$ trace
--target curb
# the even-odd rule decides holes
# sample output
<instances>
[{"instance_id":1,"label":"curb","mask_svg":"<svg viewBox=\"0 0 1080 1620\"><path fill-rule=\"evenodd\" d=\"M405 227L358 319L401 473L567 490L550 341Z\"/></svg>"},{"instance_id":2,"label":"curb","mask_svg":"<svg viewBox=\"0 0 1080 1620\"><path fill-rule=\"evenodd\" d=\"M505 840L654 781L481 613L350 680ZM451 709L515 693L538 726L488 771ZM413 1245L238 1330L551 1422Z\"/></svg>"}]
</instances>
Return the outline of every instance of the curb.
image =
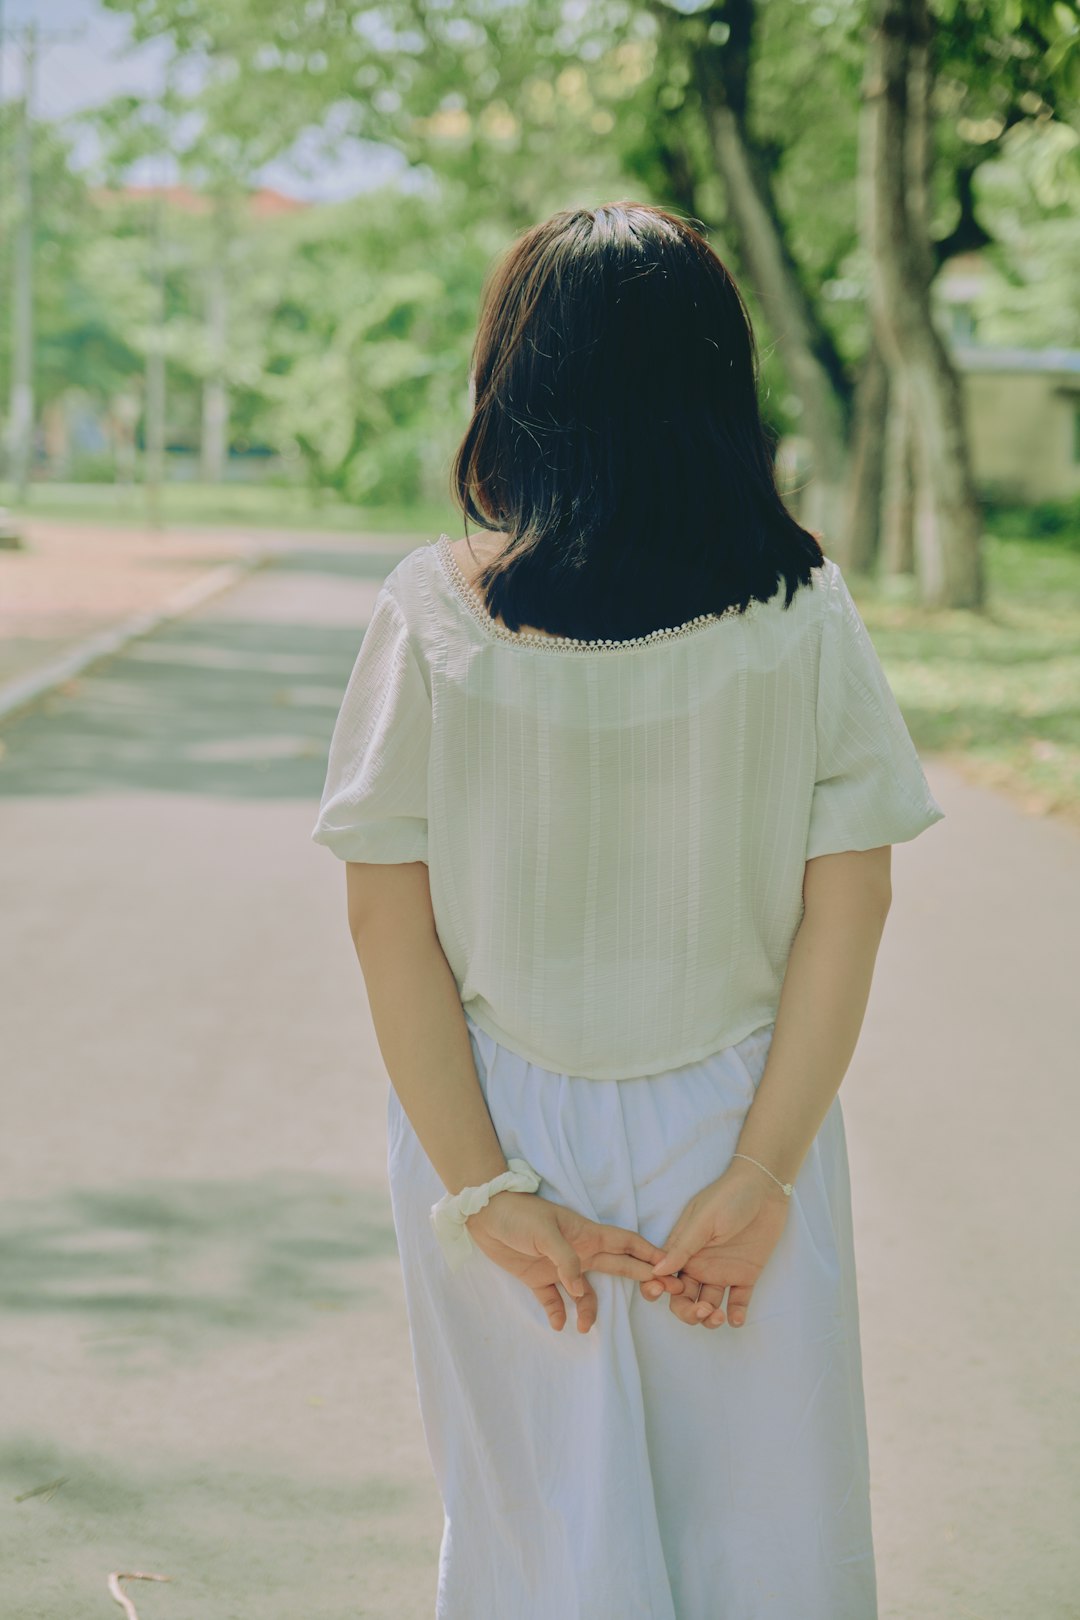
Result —
<instances>
[{"instance_id":1,"label":"curb","mask_svg":"<svg viewBox=\"0 0 1080 1620\"><path fill-rule=\"evenodd\" d=\"M131 617L78 643L72 650L43 667L0 687L0 720L31 704L44 694L85 671L91 665L123 648L134 640L149 634L166 622L179 618L213 597L231 588L268 562L277 553L270 548L254 551L237 561L221 565L196 578L165 601L162 606Z\"/></svg>"}]
</instances>

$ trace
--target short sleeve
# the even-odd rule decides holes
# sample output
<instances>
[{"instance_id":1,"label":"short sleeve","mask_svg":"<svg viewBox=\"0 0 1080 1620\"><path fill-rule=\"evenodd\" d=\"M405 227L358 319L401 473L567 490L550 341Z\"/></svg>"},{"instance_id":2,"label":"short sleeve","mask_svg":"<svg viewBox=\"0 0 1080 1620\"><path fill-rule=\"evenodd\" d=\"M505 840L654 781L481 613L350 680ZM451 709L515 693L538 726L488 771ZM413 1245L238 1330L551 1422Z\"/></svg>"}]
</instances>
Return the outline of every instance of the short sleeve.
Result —
<instances>
[{"instance_id":1,"label":"short sleeve","mask_svg":"<svg viewBox=\"0 0 1080 1620\"><path fill-rule=\"evenodd\" d=\"M400 605L384 583L378 594L345 691L330 742L327 771L317 821L310 837L345 861L388 863L427 861L427 807L431 720L431 696Z\"/></svg>"},{"instance_id":2,"label":"short sleeve","mask_svg":"<svg viewBox=\"0 0 1080 1620\"><path fill-rule=\"evenodd\" d=\"M810 814L806 860L828 853L863 850L909 841L945 816L932 795L912 739L867 630L839 568L834 563L823 612L816 714L817 762Z\"/></svg>"}]
</instances>

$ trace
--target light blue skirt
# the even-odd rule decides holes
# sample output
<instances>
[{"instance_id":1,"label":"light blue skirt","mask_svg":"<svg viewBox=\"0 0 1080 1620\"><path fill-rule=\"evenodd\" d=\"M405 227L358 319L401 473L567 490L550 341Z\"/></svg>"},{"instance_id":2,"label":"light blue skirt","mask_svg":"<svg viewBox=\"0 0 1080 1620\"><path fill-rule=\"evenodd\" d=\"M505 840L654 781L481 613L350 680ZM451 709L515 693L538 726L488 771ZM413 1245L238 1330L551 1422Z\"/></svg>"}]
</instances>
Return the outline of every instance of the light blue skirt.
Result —
<instances>
[{"instance_id":1,"label":"light blue skirt","mask_svg":"<svg viewBox=\"0 0 1080 1620\"><path fill-rule=\"evenodd\" d=\"M835 1098L798 1175L784 1232L752 1295L742 1328L688 1326L626 1278L589 1273L598 1301L598 1320L586 1335L578 1332L570 1299L565 1329L556 1334L532 1292L477 1250L460 1272L451 1273L430 1225L430 1206L445 1192L391 1086L388 1095L388 1170L422 1422L445 1510L435 1620L876 1620L877 1605L848 1163L840 1100ZM543 1178L538 1194L663 1244L688 1199L725 1170L765 1066L773 1025L705 1059L647 1079L600 1080L550 1072L508 1049L467 1018L479 1079L505 1155L524 1157Z\"/></svg>"}]
</instances>

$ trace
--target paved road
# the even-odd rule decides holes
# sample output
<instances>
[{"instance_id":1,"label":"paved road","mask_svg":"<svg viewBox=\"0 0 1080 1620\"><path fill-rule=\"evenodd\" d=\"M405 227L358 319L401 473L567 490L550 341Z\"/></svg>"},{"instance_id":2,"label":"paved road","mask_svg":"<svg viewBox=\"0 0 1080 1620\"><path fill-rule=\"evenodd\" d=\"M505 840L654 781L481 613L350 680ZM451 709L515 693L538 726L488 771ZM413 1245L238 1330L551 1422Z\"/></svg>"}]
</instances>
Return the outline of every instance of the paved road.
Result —
<instances>
[{"instance_id":1,"label":"paved road","mask_svg":"<svg viewBox=\"0 0 1080 1620\"><path fill-rule=\"evenodd\" d=\"M135 616L161 611L167 602L216 567L259 551L261 535L236 527L190 527L174 524L160 531L133 525L71 523L29 515L18 520L24 548L16 551L0 550L0 696L5 686L37 672L69 653L74 645Z\"/></svg>"},{"instance_id":2,"label":"paved road","mask_svg":"<svg viewBox=\"0 0 1080 1620\"><path fill-rule=\"evenodd\" d=\"M0 1530L4 1620L94 1620L115 1613L104 1580L118 1566L170 1573L176 1585L134 1588L143 1620L430 1620L441 1514L420 1427L384 1168L386 1083L345 925L342 868L309 840L329 730L374 592L393 555L328 548L294 553L4 727L0 779L4 1064L0 1221ZM1080 1615L1077 1510L1075 1142L1078 1134L1076 920L1080 912L1080 840L1070 828L1033 820L929 758L926 770L948 819L894 855L894 900L863 1037L843 1090L854 1190L883 1620L1063 1620Z\"/></svg>"}]
</instances>

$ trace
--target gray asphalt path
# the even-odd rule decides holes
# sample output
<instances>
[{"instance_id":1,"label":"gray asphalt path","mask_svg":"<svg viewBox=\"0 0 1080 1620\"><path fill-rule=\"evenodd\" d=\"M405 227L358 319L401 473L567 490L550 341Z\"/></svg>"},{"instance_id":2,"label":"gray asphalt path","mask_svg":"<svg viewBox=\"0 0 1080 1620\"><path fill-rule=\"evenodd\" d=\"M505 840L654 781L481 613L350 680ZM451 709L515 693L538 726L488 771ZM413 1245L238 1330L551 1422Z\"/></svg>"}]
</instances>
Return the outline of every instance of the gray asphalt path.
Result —
<instances>
[{"instance_id":1,"label":"gray asphalt path","mask_svg":"<svg viewBox=\"0 0 1080 1620\"><path fill-rule=\"evenodd\" d=\"M343 869L309 840L330 728L376 587L395 556L330 546L291 553L191 618L166 627L0 731L4 1131L0 1132L1 1620L89 1620L119 1612L105 1591L110 1569L169 1573L174 1584L131 1587L145 1620L431 1620L441 1514L418 1414L384 1165L386 1084L345 922ZM1079 1615L1078 1517L1074 1148L1078 1124L1076 919L1080 912L1080 839L1068 828L1036 821L929 759L926 770L948 819L894 854L894 899L863 1036L842 1092L852 1168L883 1620L1062 1620Z\"/></svg>"}]
</instances>

